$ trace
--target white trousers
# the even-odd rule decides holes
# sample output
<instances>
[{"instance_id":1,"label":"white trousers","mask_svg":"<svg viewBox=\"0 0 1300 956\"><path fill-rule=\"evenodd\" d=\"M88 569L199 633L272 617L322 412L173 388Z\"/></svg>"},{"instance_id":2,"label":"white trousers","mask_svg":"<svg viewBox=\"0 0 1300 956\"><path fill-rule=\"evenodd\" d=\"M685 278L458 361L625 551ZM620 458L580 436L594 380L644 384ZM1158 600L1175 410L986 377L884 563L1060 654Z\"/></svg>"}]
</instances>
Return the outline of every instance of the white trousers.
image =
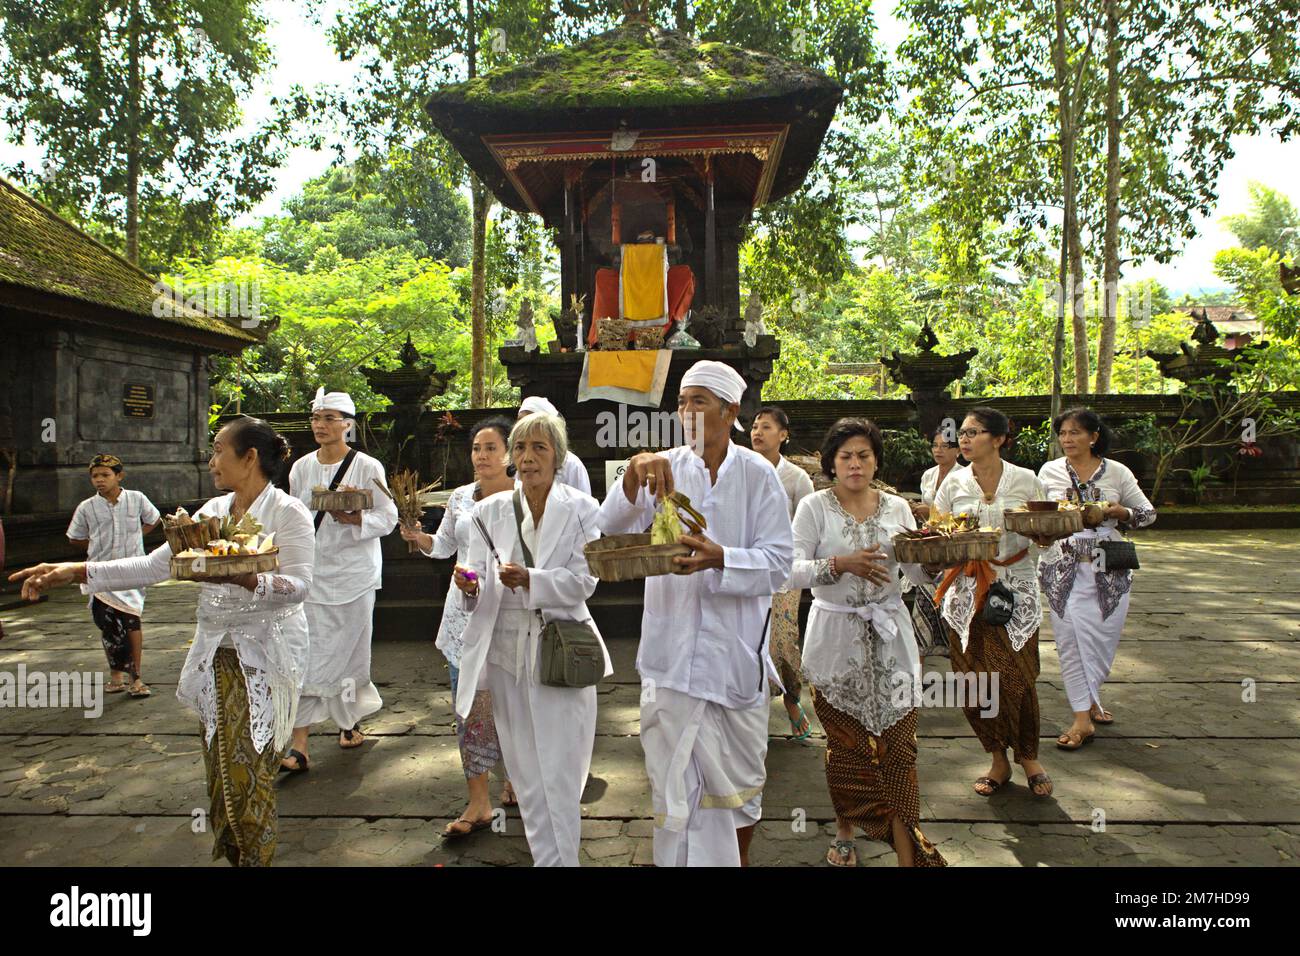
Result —
<instances>
[{"instance_id":1,"label":"white trousers","mask_svg":"<svg viewBox=\"0 0 1300 956\"><path fill-rule=\"evenodd\" d=\"M1094 702L1101 707L1100 691L1110 672L1128 613L1130 594L1124 594L1109 618L1103 620L1098 600L1095 570L1089 562L1079 562L1075 580L1066 604L1064 616L1059 616L1053 611L1050 616L1064 684L1072 712L1088 711Z\"/></svg>"},{"instance_id":2,"label":"white trousers","mask_svg":"<svg viewBox=\"0 0 1300 956\"><path fill-rule=\"evenodd\" d=\"M740 866L737 830L760 820L768 735L768 701L764 698L753 708L733 709L664 688L656 688L653 698L642 701L640 731L655 812L654 857L656 866Z\"/></svg>"},{"instance_id":3,"label":"white trousers","mask_svg":"<svg viewBox=\"0 0 1300 956\"><path fill-rule=\"evenodd\" d=\"M517 798L527 840L535 866L578 866L581 831L581 798L589 772L594 741L597 704L596 687L562 688L529 683L526 677L517 682L515 676L494 663L485 664L483 685L492 693L492 711L504 763Z\"/></svg>"},{"instance_id":4,"label":"white trousers","mask_svg":"<svg viewBox=\"0 0 1300 956\"><path fill-rule=\"evenodd\" d=\"M350 729L363 718L379 710L384 702L370 677L372 626L375 591L370 590L347 604L304 603L310 642L307 672L295 722L299 729L331 718L340 729Z\"/></svg>"}]
</instances>

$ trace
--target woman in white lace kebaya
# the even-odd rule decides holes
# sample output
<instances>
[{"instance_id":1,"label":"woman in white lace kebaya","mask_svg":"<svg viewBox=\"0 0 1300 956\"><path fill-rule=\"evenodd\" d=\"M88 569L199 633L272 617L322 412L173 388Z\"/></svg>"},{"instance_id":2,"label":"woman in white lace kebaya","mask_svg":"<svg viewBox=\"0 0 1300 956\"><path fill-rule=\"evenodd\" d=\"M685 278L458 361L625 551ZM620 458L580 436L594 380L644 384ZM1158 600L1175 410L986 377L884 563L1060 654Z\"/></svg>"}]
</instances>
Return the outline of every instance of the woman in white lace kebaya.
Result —
<instances>
[{"instance_id":1,"label":"woman in white lace kebaya","mask_svg":"<svg viewBox=\"0 0 1300 956\"><path fill-rule=\"evenodd\" d=\"M427 557L441 559L456 556L458 561L468 559L471 538L477 534L471 519L476 502L514 487L513 471L509 466L508 440L513 423L499 416L486 419L474 425L470 432L471 458L476 480L453 490L435 536L413 528L401 528L402 538L416 543ZM449 841L489 827L494 817L488 775L501 759L500 745L492 715L491 692L485 686L477 691L471 711L466 718L454 715L458 741L470 802L459 817L445 826L442 836ZM463 634L470 617L453 582L449 584L435 645L448 660L453 707L457 692L463 649ZM505 781L501 799L503 806L517 805L509 780Z\"/></svg>"},{"instance_id":2,"label":"woman in white lace kebaya","mask_svg":"<svg viewBox=\"0 0 1300 956\"><path fill-rule=\"evenodd\" d=\"M209 466L216 488L233 492L212 499L199 511L202 515L240 519L247 513L259 521L265 534L274 533L280 562L277 571L208 580L201 585L195 635L178 681L177 698L200 716L211 811L208 822L214 836L213 860L223 856L235 866L270 865L277 844L276 779L281 753L290 740L307 660L308 628L302 604L312 583L315 527L304 504L270 484L289 454L289 444L264 421L243 416L225 426L216 437ZM74 581L85 582L91 592L143 587L169 579L171 551L166 543L148 555L103 562L44 564L16 573L10 580L23 580L23 598L35 599L43 589Z\"/></svg>"},{"instance_id":3,"label":"woman in white lace kebaya","mask_svg":"<svg viewBox=\"0 0 1300 956\"><path fill-rule=\"evenodd\" d=\"M794 519L794 562L790 582L792 588L811 587L814 598L807 627L802 672L813 688L813 705L827 735L826 775L839 830L826 859L834 866L855 866L854 826L862 828L869 838L891 843L902 866L944 866L947 862L919 830L919 792L916 774L917 701L920 695L920 661L911 622L899 587L899 567L893 557L891 536L917 525L906 500L870 487L884 454L880 428L865 419L841 419L830 428L821 448L822 468L837 484L801 500ZM919 583L928 580L916 566L903 569Z\"/></svg>"},{"instance_id":4,"label":"woman in white lace kebaya","mask_svg":"<svg viewBox=\"0 0 1300 956\"><path fill-rule=\"evenodd\" d=\"M1093 556L1099 542L1123 540L1116 526L1144 527L1155 521L1156 513L1131 471L1118 461L1104 457L1110 442L1109 430L1094 411L1079 406L1061 413L1052 424L1066 456L1046 463L1038 475L1049 498L1104 503L1103 522L1056 543L1044 554L1038 569L1039 579L1049 604L1052 626L1066 692L1074 715L1072 725L1059 736L1056 746L1069 750L1079 749L1093 738L1096 723L1109 724L1114 718L1102 705L1099 692L1110 671L1128 612L1132 570L1102 568Z\"/></svg>"},{"instance_id":5,"label":"woman in white lace kebaya","mask_svg":"<svg viewBox=\"0 0 1300 956\"><path fill-rule=\"evenodd\" d=\"M1054 785L1037 758L1040 717L1035 684L1040 668L1038 643L1041 609L1035 571L1040 548L1028 538L1007 531L1002 535L996 560L971 562L949 569L935 592L949 629L950 660L954 674L967 676L955 686L982 689L981 695L997 690L996 712L985 712L978 701L967 700L963 709L974 732L993 760L989 772L975 781L974 790L987 797L1007 783L1013 773L1005 751L1024 767L1031 792L1040 797L1050 797ZM967 513L978 518L979 527L1002 527L1005 511L1045 497L1043 487L1032 471L1004 461L1000 455L1011 439L1008 418L993 408L974 408L967 413L958 434L960 448L971 467L950 473L938 491L933 510L940 513ZM1012 601L1010 618L1004 624L986 621L986 599L995 580L1009 590Z\"/></svg>"}]
</instances>

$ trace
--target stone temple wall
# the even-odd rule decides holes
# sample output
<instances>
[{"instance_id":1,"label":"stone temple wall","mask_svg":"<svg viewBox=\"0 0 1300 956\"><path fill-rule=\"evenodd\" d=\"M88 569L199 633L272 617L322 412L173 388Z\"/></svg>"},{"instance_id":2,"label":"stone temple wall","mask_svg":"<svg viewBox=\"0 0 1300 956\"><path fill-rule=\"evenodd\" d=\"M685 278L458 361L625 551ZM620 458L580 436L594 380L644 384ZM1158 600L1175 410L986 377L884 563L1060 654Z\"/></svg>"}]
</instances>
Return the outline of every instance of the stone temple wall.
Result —
<instances>
[{"instance_id":1,"label":"stone temple wall","mask_svg":"<svg viewBox=\"0 0 1300 956\"><path fill-rule=\"evenodd\" d=\"M208 358L192 347L93 332L43 329L8 334L4 348L14 350L8 402L19 457L11 513L17 516L69 511L92 493L86 472L90 458L99 453L114 453L126 463L125 486L138 489L160 504L195 499L211 492L207 472Z\"/></svg>"}]
</instances>

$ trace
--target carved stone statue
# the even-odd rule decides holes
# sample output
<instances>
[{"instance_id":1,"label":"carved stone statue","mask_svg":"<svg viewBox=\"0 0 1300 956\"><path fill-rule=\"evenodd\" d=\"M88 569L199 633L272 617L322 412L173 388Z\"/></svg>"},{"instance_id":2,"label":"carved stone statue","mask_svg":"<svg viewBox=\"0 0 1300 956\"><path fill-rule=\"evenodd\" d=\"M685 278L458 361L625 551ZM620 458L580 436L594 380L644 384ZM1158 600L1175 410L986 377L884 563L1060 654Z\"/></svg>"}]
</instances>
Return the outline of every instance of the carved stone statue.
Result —
<instances>
[{"instance_id":1,"label":"carved stone statue","mask_svg":"<svg viewBox=\"0 0 1300 956\"><path fill-rule=\"evenodd\" d=\"M538 350L538 344L533 319L533 311L531 303L528 299L524 299L521 303L516 323L518 340L526 352L534 352Z\"/></svg>"}]
</instances>

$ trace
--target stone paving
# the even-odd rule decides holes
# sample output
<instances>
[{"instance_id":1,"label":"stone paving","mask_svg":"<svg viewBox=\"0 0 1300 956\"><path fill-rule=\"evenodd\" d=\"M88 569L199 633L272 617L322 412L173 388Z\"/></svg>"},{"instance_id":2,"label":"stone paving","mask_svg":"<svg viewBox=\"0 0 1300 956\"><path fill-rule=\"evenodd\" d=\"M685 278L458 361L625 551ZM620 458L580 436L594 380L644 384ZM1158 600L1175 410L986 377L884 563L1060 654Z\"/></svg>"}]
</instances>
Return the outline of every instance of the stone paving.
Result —
<instances>
[{"instance_id":1,"label":"stone paving","mask_svg":"<svg viewBox=\"0 0 1300 956\"><path fill-rule=\"evenodd\" d=\"M1057 784L1054 800L1033 799L1018 768L1015 783L988 800L973 794L970 784L988 763L958 710L922 708L919 724L923 829L954 865L1294 865L1300 858L1300 573L1300 544L1294 531L1151 532L1139 538L1144 569L1138 573L1128 626L1105 697L1117 720L1079 753L1059 752L1051 742L1069 718L1049 626L1045 619L1039 689L1043 717L1041 758ZM150 589L145 617L146 674L156 694L145 702L109 695L100 718L86 719L79 708L0 709L0 865L211 865L211 834L196 831L195 813L207 807L196 719L174 699L175 681L191 635L196 585L176 583ZM453 730L447 667L431 643L378 641L373 670L386 706L365 724L370 740L357 751L341 751L331 731L312 736L310 773L280 780L280 848L275 862L282 865L521 865L530 861L516 810L504 819L504 833L488 831L444 847L437 835L462 810L465 793ZM594 865L648 865L652 861L650 803L637 732L639 685L634 669L635 640L611 637L616 674L602 685L592 776L584 796L583 863ZM794 741L781 706L773 704L764 815L751 851L755 865L821 865L834 826L821 768L825 741L814 716L812 740ZM68 588L41 605L4 613L7 638L0 645L0 672L103 669L103 655L83 597ZM894 865L889 847L858 838L861 866ZM926 669L946 669L946 662L932 659Z\"/></svg>"}]
</instances>

